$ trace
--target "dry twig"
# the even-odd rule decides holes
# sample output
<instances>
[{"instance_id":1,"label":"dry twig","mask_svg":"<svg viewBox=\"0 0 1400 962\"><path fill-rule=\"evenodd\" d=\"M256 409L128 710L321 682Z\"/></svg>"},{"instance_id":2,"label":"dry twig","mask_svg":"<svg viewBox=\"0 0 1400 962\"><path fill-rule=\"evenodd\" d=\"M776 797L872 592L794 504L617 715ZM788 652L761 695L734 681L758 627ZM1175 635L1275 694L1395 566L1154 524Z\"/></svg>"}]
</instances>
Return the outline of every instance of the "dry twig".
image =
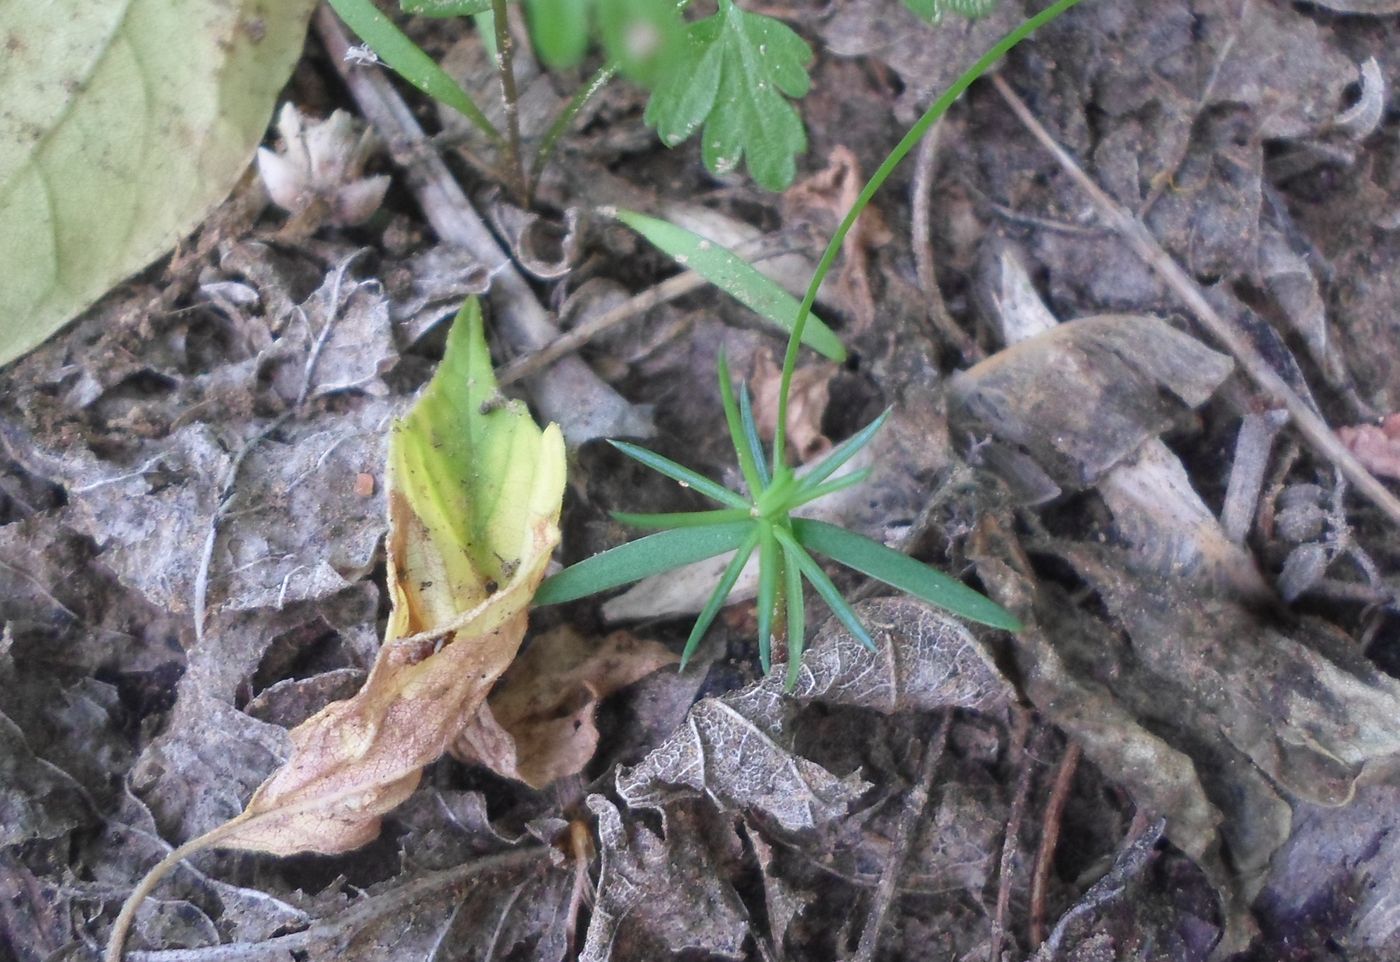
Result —
<instances>
[{"instance_id":1,"label":"dry twig","mask_svg":"<svg viewBox=\"0 0 1400 962\"><path fill-rule=\"evenodd\" d=\"M1047 131L1000 75L992 75L990 80L1024 126L1092 200L1104 222L1111 227L1193 312L1201 324L1238 362L1243 370L1272 403L1286 408L1301 435L1319 455L1333 463L1364 494L1395 523L1400 526L1400 500L1358 461L1316 412L1283 379L1237 325L1224 317L1209 303L1198 285L1159 244L1144 224L1097 185Z\"/></svg>"},{"instance_id":2,"label":"dry twig","mask_svg":"<svg viewBox=\"0 0 1400 962\"><path fill-rule=\"evenodd\" d=\"M895 896L897 885L905 864L910 843L917 835L917 829L928 801L933 779L946 745L954 714L952 710L946 710L935 734L925 747L918 780L908 795L904 811L891 841L890 854L872 898L872 903L853 962L873 962L884 919Z\"/></svg>"},{"instance_id":3,"label":"dry twig","mask_svg":"<svg viewBox=\"0 0 1400 962\"><path fill-rule=\"evenodd\" d=\"M1060 832L1063 811L1068 798L1082 750L1077 742L1070 741L1058 766L1050 796L1047 802L1042 822L1042 831L1031 883L1030 900L1030 951L1036 951L1044 940L1046 935L1046 891Z\"/></svg>"}]
</instances>

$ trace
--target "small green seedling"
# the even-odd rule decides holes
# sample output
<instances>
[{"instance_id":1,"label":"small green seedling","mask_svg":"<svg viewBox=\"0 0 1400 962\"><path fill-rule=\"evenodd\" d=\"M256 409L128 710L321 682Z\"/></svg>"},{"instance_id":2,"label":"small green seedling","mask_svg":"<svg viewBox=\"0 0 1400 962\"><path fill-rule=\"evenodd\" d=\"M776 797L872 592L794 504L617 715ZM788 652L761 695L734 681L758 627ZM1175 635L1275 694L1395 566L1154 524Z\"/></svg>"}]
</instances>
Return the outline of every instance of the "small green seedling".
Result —
<instances>
[{"instance_id":1,"label":"small green seedling","mask_svg":"<svg viewBox=\"0 0 1400 962\"><path fill-rule=\"evenodd\" d=\"M1016 632L1021 626L1016 618L995 603L944 574L865 537L830 524L792 517L794 509L866 479L866 470L832 477L875 436L889 413L885 412L800 477L785 461L785 432L792 379L816 295L856 220L899 163L968 87L1035 30L1066 12L1081 0L1056 0L996 42L929 107L870 178L832 236L791 322L780 384L771 465L764 458L747 390L741 386L737 399L724 359L720 363L720 391L727 424L748 494L741 494L655 453L624 442L613 442L620 451L723 506L712 511L653 515L617 514L621 522L662 530L583 561L544 581L535 599L539 605L569 601L729 551L735 552L690 633L681 664L688 662L755 550L760 566L757 606L760 659L765 673L770 669L773 627L782 609L786 610L788 650L786 688L796 687L805 640L804 581L809 582L853 637L873 648L871 636L812 556L814 552L973 621ZM753 300L753 285L769 283L759 275L718 270L706 276L746 304ZM642 232L674 256L685 244L662 231ZM633 214L629 224L639 230L652 227Z\"/></svg>"},{"instance_id":2,"label":"small green seedling","mask_svg":"<svg viewBox=\"0 0 1400 962\"><path fill-rule=\"evenodd\" d=\"M691 631L682 656L682 668L689 661L755 551L759 555L758 646L763 672L770 671L773 627L785 607L788 648L786 687L792 690L798 678L805 637L804 581L810 584L845 628L867 647L875 648L869 633L811 554L817 553L970 620L1008 630L1019 630L1019 622L994 602L941 573L871 539L824 522L792 517L794 509L867 480L870 469L834 475L872 440L889 415L887 410L800 477L778 457L770 470L761 446L747 386L741 385L737 397L724 358L720 358L719 381L726 421L748 494L738 493L663 456L626 442L611 442L623 453L723 506L713 510L670 514L613 514L620 522L660 532L614 548L573 566L545 581L535 598L537 605L569 601L729 551L735 552Z\"/></svg>"}]
</instances>

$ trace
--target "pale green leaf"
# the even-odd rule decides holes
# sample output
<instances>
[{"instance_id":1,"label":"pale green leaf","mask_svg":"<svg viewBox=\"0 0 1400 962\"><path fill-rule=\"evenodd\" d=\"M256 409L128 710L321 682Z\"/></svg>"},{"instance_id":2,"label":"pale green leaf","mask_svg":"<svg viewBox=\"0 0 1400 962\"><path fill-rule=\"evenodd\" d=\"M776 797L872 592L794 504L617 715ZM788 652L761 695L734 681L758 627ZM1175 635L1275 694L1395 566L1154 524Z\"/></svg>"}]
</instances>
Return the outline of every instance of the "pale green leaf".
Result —
<instances>
[{"instance_id":1,"label":"pale green leaf","mask_svg":"<svg viewBox=\"0 0 1400 962\"><path fill-rule=\"evenodd\" d=\"M301 53L311 0L132 0L125 2L0 0L3 49L0 61L0 259L6 278L0 286L0 365L29 350L119 282L149 264L189 232L231 191L264 135L278 93Z\"/></svg>"},{"instance_id":2,"label":"pale green leaf","mask_svg":"<svg viewBox=\"0 0 1400 962\"><path fill-rule=\"evenodd\" d=\"M402 608L446 613L470 610L519 574L521 564L543 566L537 551L539 518L556 519L561 506L564 472L563 447L556 425L541 432L522 403L505 401L499 396L484 338L480 306L474 297L466 303L450 331L446 354L436 374L411 411L395 425L390 444L388 495L394 528L390 536L391 587L413 601ZM400 563L415 573L411 584L399 585L393 569Z\"/></svg>"},{"instance_id":3,"label":"pale green leaf","mask_svg":"<svg viewBox=\"0 0 1400 962\"><path fill-rule=\"evenodd\" d=\"M769 321L783 329L790 331L797 315L799 302L774 282L734 253L691 231L668 222L632 211L619 209L613 213L616 218L636 231L682 266L691 269ZM810 314L803 335L803 343L830 359L839 362L845 361L846 353L839 339L815 314Z\"/></svg>"}]
</instances>

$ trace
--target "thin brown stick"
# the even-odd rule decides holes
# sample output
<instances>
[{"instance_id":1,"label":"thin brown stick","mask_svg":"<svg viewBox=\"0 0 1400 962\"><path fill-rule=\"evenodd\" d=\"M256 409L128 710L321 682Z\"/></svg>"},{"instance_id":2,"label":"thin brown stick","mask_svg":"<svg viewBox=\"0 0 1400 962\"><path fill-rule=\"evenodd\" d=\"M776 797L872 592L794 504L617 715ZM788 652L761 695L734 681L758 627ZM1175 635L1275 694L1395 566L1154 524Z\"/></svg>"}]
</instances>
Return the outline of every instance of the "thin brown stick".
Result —
<instances>
[{"instance_id":1,"label":"thin brown stick","mask_svg":"<svg viewBox=\"0 0 1400 962\"><path fill-rule=\"evenodd\" d=\"M998 890L990 941L989 962L1001 962L1006 929L1005 923L1010 902L1014 865L1019 846L1018 841L1030 791L1032 771L1032 757L1026 749L1031 725L1031 712L1018 708L1013 726L1010 756L1020 770L1005 830L998 871Z\"/></svg>"},{"instance_id":2,"label":"thin brown stick","mask_svg":"<svg viewBox=\"0 0 1400 962\"><path fill-rule=\"evenodd\" d=\"M537 373L566 355L575 352L600 335L645 313L655 307L670 302L704 287L710 282L694 271L686 271L648 288L619 305L565 332L538 350L514 359L498 373L498 384L504 386ZM755 244L765 244L764 238L749 244L738 245L734 252L752 263L789 251L786 245L774 250L754 249Z\"/></svg>"},{"instance_id":3,"label":"thin brown stick","mask_svg":"<svg viewBox=\"0 0 1400 962\"><path fill-rule=\"evenodd\" d=\"M899 879L903 873L911 841L915 838L927 804L934 776L945 749L954 714L952 710L946 710L936 732L926 745L920 767L919 776L906 801L904 811L891 841L890 854L872 898L872 903L853 962L873 962L884 919L894 899Z\"/></svg>"},{"instance_id":4,"label":"thin brown stick","mask_svg":"<svg viewBox=\"0 0 1400 962\"><path fill-rule=\"evenodd\" d=\"M1319 415L1282 378L1237 325L1216 312L1196 283L1158 243L1142 222L1103 191L1045 129L1001 76L994 74L989 78L1018 119L1092 200L1106 224L1115 230L1194 313L1202 326L1233 355L1248 376L1272 403L1286 408L1300 434L1320 456L1332 462L1369 500L1400 526L1400 501L1345 447Z\"/></svg>"},{"instance_id":5,"label":"thin brown stick","mask_svg":"<svg viewBox=\"0 0 1400 962\"><path fill-rule=\"evenodd\" d=\"M1063 813L1082 752L1078 742L1070 741L1057 768L1053 785L1043 816L1041 836L1031 883L1030 896L1030 951L1035 952L1046 938L1046 898L1049 878L1060 833Z\"/></svg>"},{"instance_id":6,"label":"thin brown stick","mask_svg":"<svg viewBox=\"0 0 1400 962\"><path fill-rule=\"evenodd\" d=\"M942 295L932 248L931 227L931 194L944 120L940 118L921 141L916 159L915 176L911 203L912 213L911 241L915 257L918 278L928 303L928 319L937 333L957 350L964 361L970 364L981 360L984 355L977 343L963 331L951 315Z\"/></svg>"}]
</instances>

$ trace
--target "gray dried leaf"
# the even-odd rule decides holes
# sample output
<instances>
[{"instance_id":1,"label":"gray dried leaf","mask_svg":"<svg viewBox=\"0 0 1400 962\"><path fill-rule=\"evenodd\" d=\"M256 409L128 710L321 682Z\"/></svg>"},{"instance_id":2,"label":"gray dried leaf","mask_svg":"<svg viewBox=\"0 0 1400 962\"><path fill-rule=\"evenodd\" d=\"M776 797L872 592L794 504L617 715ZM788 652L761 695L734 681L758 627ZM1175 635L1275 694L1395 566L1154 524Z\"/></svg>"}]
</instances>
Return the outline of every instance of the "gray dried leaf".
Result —
<instances>
[{"instance_id":1,"label":"gray dried leaf","mask_svg":"<svg viewBox=\"0 0 1400 962\"><path fill-rule=\"evenodd\" d=\"M35 756L19 727L0 711L0 849L28 841L57 838L90 820L89 802L85 792L71 777L55 766Z\"/></svg>"},{"instance_id":2,"label":"gray dried leaf","mask_svg":"<svg viewBox=\"0 0 1400 962\"><path fill-rule=\"evenodd\" d=\"M1133 648L1147 674L1138 684L1160 691L1173 686L1190 693L1193 716L1176 719L1189 728L1216 730L1277 784L1295 796L1322 805L1343 805L1352 796L1357 776L1369 764L1400 754L1400 738L1393 721L1400 713L1400 682L1383 674L1330 625L1306 618L1286 627L1277 626L1246 605L1229 598L1204 598L1187 584L1137 576L1130 561L1081 545L1062 554L1093 585L1133 639Z\"/></svg>"},{"instance_id":3,"label":"gray dried leaf","mask_svg":"<svg viewBox=\"0 0 1400 962\"><path fill-rule=\"evenodd\" d=\"M587 805L597 818L602 859L596 901L580 962L608 962L613 959L658 958L662 951L674 953L697 952L713 958L742 959L749 930L748 914L722 869L722 860L739 846L731 824L721 828L703 823L703 815L685 805L664 808L664 838L655 835L639 820L624 821L617 808L600 794L588 797Z\"/></svg>"},{"instance_id":4,"label":"gray dried leaf","mask_svg":"<svg viewBox=\"0 0 1400 962\"><path fill-rule=\"evenodd\" d=\"M984 712L995 711L1014 699L1014 689L999 671L985 648L961 621L922 602L904 596L864 601L855 607L877 645L874 653L855 641L835 619L828 619L810 642L793 696L799 701L873 709L888 714L955 707ZM775 688L782 683L775 677L763 683Z\"/></svg>"},{"instance_id":5,"label":"gray dried leaf","mask_svg":"<svg viewBox=\"0 0 1400 962\"><path fill-rule=\"evenodd\" d=\"M1309 543L1296 546L1287 555L1278 579L1278 590L1285 602L1292 603L1312 589L1323 578L1330 563L1329 552L1324 545L1317 543Z\"/></svg>"},{"instance_id":6,"label":"gray dried leaf","mask_svg":"<svg viewBox=\"0 0 1400 962\"><path fill-rule=\"evenodd\" d=\"M811 829L844 816L851 805L869 786L855 773L841 779L820 766L797 755L780 740L794 705L782 697L780 679L776 685L761 683L722 698L706 698L692 708L684 726L636 766L618 772L617 793L629 806L660 808L673 799L707 794L724 809L760 812L790 832Z\"/></svg>"},{"instance_id":7,"label":"gray dried leaf","mask_svg":"<svg viewBox=\"0 0 1400 962\"><path fill-rule=\"evenodd\" d=\"M1107 315L1068 322L1008 348L953 378L950 394L950 421L965 434L980 439L988 436L1029 453L1060 484L1075 490L1097 482L1104 474L1166 428L1183 409L1202 405L1234 368L1231 360L1156 318L1144 315Z\"/></svg>"},{"instance_id":8,"label":"gray dried leaf","mask_svg":"<svg viewBox=\"0 0 1400 962\"><path fill-rule=\"evenodd\" d=\"M490 286L493 271L461 247L444 243L436 245L410 257L395 269L385 270L385 282L391 293L390 314L405 344L412 345L438 323L455 315L468 296L485 293Z\"/></svg>"},{"instance_id":9,"label":"gray dried leaf","mask_svg":"<svg viewBox=\"0 0 1400 962\"><path fill-rule=\"evenodd\" d=\"M1400 906L1393 880L1400 876L1400 826L1396 826L1400 805L1400 789L1392 784L1373 784L1359 788L1353 803L1341 809L1298 804L1293 833L1269 866L1268 879L1258 901L1258 911L1277 940L1288 939L1306 945L1309 939L1324 937L1340 945L1344 952L1373 953L1375 958L1390 958L1400 951Z\"/></svg>"},{"instance_id":10,"label":"gray dried leaf","mask_svg":"<svg viewBox=\"0 0 1400 962\"><path fill-rule=\"evenodd\" d=\"M1295 332L1300 336L1310 355L1333 385L1342 384L1346 377L1340 356L1332 342L1327 311L1316 277L1306 258L1292 249L1285 234L1267 221L1261 228L1258 273Z\"/></svg>"},{"instance_id":11,"label":"gray dried leaf","mask_svg":"<svg viewBox=\"0 0 1400 962\"><path fill-rule=\"evenodd\" d=\"M854 606L876 641L877 652L869 652L833 619L827 620L810 644L794 696L785 696L781 672L721 698L708 698L693 706L684 726L636 766L618 773L618 793L631 806L659 807L670 798L706 794L727 809L759 812L789 831L811 830L840 819L868 787L856 772L841 778L791 750L791 719L801 703L870 708L886 713L956 707L986 711L1004 704L1013 691L974 636L961 623L921 602L901 598L866 601Z\"/></svg>"},{"instance_id":12,"label":"gray dried leaf","mask_svg":"<svg viewBox=\"0 0 1400 962\"><path fill-rule=\"evenodd\" d=\"M355 252L327 274L321 286L294 311L282 337L260 358L265 365L280 357L291 360L305 386L299 389L307 399L354 389L379 397L388 394L388 388L381 377L399 357L392 338L389 298L378 280L354 280L345 275L360 252ZM287 400L295 402L302 399L295 395Z\"/></svg>"},{"instance_id":13,"label":"gray dried leaf","mask_svg":"<svg viewBox=\"0 0 1400 962\"><path fill-rule=\"evenodd\" d=\"M814 896L789 884L775 869L773 849L759 832L755 831L745 823L746 837L752 848L762 876L770 946L776 956L782 957L786 935L796 916L805 911L814 902Z\"/></svg>"}]
</instances>

